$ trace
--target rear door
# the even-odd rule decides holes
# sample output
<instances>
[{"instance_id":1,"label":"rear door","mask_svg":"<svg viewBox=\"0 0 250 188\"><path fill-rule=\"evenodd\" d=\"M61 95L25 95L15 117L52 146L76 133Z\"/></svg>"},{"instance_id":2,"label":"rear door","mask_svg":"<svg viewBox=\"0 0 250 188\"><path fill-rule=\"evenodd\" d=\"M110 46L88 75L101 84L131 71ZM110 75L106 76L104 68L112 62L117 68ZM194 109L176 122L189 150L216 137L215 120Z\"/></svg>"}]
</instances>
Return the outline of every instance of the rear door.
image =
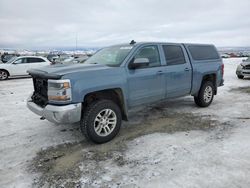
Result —
<instances>
[{"instance_id":1,"label":"rear door","mask_svg":"<svg viewBox=\"0 0 250 188\"><path fill-rule=\"evenodd\" d=\"M190 63L186 52L183 46L178 44L168 44L166 45L162 45L163 51L165 56L166 64L166 68L164 72L166 77L166 97L168 98L173 97L177 97L185 95L190 93L191 89L192 75L192 68Z\"/></svg>"},{"instance_id":2,"label":"rear door","mask_svg":"<svg viewBox=\"0 0 250 188\"><path fill-rule=\"evenodd\" d=\"M165 96L165 92L166 88L165 79L164 75L162 71L163 68L161 62L159 52L158 45L147 45L149 46L144 46L139 49L138 50L132 60L136 58L145 58L149 59L149 64L147 67L143 67L135 69L128 69L128 99L129 97L128 103L130 107L134 106L153 102L164 98Z\"/></svg>"},{"instance_id":3,"label":"rear door","mask_svg":"<svg viewBox=\"0 0 250 188\"><path fill-rule=\"evenodd\" d=\"M43 59L38 57L37 57L29 57L28 60L29 64L29 68L39 68L45 66L50 64L48 63Z\"/></svg>"}]
</instances>

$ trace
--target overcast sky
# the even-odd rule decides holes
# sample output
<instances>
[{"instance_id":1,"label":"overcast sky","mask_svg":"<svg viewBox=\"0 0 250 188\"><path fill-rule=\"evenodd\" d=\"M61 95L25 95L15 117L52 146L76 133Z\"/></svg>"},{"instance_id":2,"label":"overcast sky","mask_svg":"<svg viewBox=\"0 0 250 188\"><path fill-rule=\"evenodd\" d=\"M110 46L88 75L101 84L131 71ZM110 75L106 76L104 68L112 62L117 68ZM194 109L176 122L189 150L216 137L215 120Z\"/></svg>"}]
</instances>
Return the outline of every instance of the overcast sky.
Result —
<instances>
[{"instance_id":1,"label":"overcast sky","mask_svg":"<svg viewBox=\"0 0 250 188\"><path fill-rule=\"evenodd\" d=\"M78 46L105 46L118 43L127 43L132 39L139 41L154 41L187 42L212 43L219 47L224 46L250 46L250 0L154 0L50 0L0 0L0 47L17 48L41 48L64 47L74 47L77 35Z\"/></svg>"}]
</instances>

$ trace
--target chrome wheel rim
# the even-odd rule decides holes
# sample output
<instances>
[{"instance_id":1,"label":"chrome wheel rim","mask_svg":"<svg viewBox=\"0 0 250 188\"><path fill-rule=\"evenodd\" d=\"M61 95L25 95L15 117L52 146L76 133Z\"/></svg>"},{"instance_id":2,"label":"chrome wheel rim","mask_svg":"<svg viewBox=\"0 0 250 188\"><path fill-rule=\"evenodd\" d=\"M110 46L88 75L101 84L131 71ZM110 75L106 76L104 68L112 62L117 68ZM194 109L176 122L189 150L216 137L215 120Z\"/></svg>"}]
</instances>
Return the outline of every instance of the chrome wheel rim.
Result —
<instances>
[{"instance_id":1,"label":"chrome wheel rim","mask_svg":"<svg viewBox=\"0 0 250 188\"><path fill-rule=\"evenodd\" d=\"M117 117L114 111L110 109L105 109L101 111L100 111L96 117L94 121L94 129L97 135L100 136L107 136L111 134L115 128L116 126L117 121Z\"/></svg>"},{"instance_id":2,"label":"chrome wheel rim","mask_svg":"<svg viewBox=\"0 0 250 188\"><path fill-rule=\"evenodd\" d=\"M0 71L0 79L2 80L6 79L8 75L7 74L5 71Z\"/></svg>"},{"instance_id":3,"label":"chrome wheel rim","mask_svg":"<svg viewBox=\"0 0 250 188\"><path fill-rule=\"evenodd\" d=\"M204 94L204 100L207 104L208 103L212 100L213 93L213 90L211 86L207 86L205 89Z\"/></svg>"}]
</instances>

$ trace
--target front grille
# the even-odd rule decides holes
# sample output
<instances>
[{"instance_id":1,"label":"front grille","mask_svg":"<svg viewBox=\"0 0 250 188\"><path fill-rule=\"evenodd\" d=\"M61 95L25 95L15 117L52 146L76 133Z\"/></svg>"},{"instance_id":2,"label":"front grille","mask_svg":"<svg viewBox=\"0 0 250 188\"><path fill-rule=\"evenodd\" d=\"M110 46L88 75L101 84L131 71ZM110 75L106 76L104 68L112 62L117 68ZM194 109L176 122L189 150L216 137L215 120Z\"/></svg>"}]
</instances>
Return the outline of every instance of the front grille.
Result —
<instances>
[{"instance_id":1,"label":"front grille","mask_svg":"<svg viewBox=\"0 0 250 188\"><path fill-rule=\"evenodd\" d=\"M32 98L33 102L42 107L45 107L47 105L48 101L47 91L48 89L48 80L43 78L41 78L33 77L34 92L31 98Z\"/></svg>"},{"instance_id":2,"label":"front grille","mask_svg":"<svg viewBox=\"0 0 250 188\"><path fill-rule=\"evenodd\" d=\"M250 70L250 65L245 65L245 69Z\"/></svg>"}]
</instances>

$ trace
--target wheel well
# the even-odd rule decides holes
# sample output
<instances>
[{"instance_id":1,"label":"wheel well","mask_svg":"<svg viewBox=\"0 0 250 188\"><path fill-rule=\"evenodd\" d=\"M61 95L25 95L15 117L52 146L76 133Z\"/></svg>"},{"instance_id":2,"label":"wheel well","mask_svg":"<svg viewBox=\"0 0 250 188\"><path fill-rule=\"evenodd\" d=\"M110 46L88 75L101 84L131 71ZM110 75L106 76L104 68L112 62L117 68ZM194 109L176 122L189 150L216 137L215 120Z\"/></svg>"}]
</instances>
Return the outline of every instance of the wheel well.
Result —
<instances>
[{"instance_id":1,"label":"wheel well","mask_svg":"<svg viewBox=\"0 0 250 188\"><path fill-rule=\"evenodd\" d=\"M116 103L120 107L122 114L122 119L127 121L128 119L127 114L125 108L124 99L122 91L120 88L115 88L117 89L110 89L98 91L93 92L88 94L84 97L83 104L83 109L91 103L96 100L105 99L111 100Z\"/></svg>"},{"instance_id":2,"label":"wheel well","mask_svg":"<svg viewBox=\"0 0 250 188\"><path fill-rule=\"evenodd\" d=\"M213 83L215 90L215 96L217 93L217 89L216 78L216 74L208 74L210 75L205 75L203 78L202 83L206 81L211 81Z\"/></svg>"},{"instance_id":3,"label":"wheel well","mask_svg":"<svg viewBox=\"0 0 250 188\"><path fill-rule=\"evenodd\" d=\"M10 75L8 71L4 69L0 69L0 71L6 71L8 75L9 77Z\"/></svg>"}]
</instances>

